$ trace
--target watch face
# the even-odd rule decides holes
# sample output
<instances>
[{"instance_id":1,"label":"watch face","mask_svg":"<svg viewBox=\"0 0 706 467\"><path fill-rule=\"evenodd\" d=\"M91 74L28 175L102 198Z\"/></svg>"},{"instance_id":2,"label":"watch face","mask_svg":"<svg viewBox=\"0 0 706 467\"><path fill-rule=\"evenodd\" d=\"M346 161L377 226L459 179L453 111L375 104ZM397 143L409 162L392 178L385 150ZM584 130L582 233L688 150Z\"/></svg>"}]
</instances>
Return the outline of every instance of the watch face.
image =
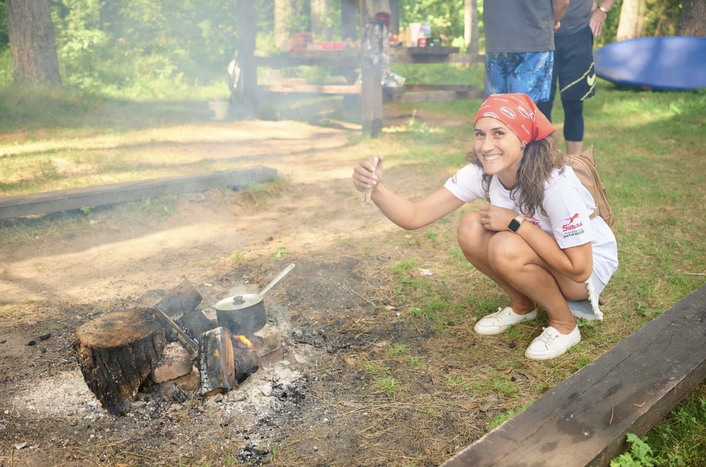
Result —
<instances>
[{"instance_id":1,"label":"watch face","mask_svg":"<svg viewBox=\"0 0 706 467\"><path fill-rule=\"evenodd\" d=\"M517 232L520 226L520 222L517 221L517 219L512 219L509 224L508 227L512 232Z\"/></svg>"}]
</instances>

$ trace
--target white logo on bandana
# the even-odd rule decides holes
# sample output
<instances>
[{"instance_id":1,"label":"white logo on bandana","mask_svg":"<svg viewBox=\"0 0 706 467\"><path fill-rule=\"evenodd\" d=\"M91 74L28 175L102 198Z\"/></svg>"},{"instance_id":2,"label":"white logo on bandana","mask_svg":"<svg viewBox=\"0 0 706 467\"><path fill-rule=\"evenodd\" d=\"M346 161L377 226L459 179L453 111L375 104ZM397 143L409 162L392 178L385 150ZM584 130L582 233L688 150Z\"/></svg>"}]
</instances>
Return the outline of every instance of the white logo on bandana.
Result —
<instances>
[{"instance_id":1,"label":"white logo on bandana","mask_svg":"<svg viewBox=\"0 0 706 467\"><path fill-rule=\"evenodd\" d=\"M524 130L525 130L527 134L531 136L531 133L523 123L522 125L521 125Z\"/></svg>"},{"instance_id":2,"label":"white logo on bandana","mask_svg":"<svg viewBox=\"0 0 706 467\"><path fill-rule=\"evenodd\" d=\"M518 112L525 118L530 119L530 114L522 105L518 105Z\"/></svg>"},{"instance_id":3,"label":"white logo on bandana","mask_svg":"<svg viewBox=\"0 0 706 467\"><path fill-rule=\"evenodd\" d=\"M516 113L511 109L507 107L503 106L504 107L500 107L500 111L506 116L511 119L516 119Z\"/></svg>"},{"instance_id":4,"label":"white logo on bandana","mask_svg":"<svg viewBox=\"0 0 706 467\"><path fill-rule=\"evenodd\" d=\"M492 118L499 119L499 116L495 113L491 112L487 112L483 114L484 117L488 117Z\"/></svg>"}]
</instances>

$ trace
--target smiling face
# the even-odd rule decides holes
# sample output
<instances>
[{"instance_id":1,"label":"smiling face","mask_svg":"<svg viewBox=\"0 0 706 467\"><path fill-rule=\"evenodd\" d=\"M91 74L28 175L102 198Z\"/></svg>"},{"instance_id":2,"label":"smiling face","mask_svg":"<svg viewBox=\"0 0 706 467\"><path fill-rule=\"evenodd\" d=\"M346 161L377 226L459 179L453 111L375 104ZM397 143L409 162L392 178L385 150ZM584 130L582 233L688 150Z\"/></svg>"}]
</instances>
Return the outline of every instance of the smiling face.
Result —
<instances>
[{"instance_id":1,"label":"smiling face","mask_svg":"<svg viewBox=\"0 0 706 467\"><path fill-rule=\"evenodd\" d=\"M517 182L517 173L524 153L524 149L519 139L506 125L494 118L485 117L479 119L475 125L475 142L474 146L475 152L486 173L492 175L496 175L507 189L511 187Z\"/></svg>"}]
</instances>

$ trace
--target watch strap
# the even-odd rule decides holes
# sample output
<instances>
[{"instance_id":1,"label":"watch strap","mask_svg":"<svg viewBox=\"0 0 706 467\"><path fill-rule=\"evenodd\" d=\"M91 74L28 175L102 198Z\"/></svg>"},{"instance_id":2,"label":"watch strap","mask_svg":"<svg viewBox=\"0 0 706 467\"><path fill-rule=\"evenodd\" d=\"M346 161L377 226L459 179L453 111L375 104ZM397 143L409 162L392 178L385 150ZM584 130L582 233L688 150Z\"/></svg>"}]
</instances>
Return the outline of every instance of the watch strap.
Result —
<instances>
[{"instance_id":1,"label":"watch strap","mask_svg":"<svg viewBox=\"0 0 706 467\"><path fill-rule=\"evenodd\" d=\"M597 8L601 11L607 15L608 11L607 9L599 5Z\"/></svg>"}]
</instances>

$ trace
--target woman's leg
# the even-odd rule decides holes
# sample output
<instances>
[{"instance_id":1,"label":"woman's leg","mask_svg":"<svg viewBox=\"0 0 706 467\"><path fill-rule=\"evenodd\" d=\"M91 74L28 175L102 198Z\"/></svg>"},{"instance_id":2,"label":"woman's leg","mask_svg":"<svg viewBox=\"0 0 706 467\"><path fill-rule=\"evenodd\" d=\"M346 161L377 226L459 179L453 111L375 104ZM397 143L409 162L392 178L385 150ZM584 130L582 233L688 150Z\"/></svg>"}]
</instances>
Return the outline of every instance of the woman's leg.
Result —
<instances>
[{"instance_id":1,"label":"woman's leg","mask_svg":"<svg viewBox=\"0 0 706 467\"><path fill-rule=\"evenodd\" d=\"M529 313L535 308L535 302L508 282L491 266L489 256L489 246L491 239L498 233L489 231L482 226L479 213L471 213L463 218L458 228L458 239L459 245L467 260L483 273L494 281L507 293L511 300L511 307L515 313L522 315Z\"/></svg>"},{"instance_id":2,"label":"woman's leg","mask_svg":"<svg viewBox=\"0 0 706 467\"><path fill-rule=\"evenodd\" d=\"M549 317L549 325L562 334L569 334L576 326L575 320L568 307L566 299L574 300L587 298L588 294L586 284L577 283L553 271L520 236L509 232L497 232L488 243L488 259L490 267L504 280L520 293L541 306L546 310Z\"/></svg>"}]
</instances>

